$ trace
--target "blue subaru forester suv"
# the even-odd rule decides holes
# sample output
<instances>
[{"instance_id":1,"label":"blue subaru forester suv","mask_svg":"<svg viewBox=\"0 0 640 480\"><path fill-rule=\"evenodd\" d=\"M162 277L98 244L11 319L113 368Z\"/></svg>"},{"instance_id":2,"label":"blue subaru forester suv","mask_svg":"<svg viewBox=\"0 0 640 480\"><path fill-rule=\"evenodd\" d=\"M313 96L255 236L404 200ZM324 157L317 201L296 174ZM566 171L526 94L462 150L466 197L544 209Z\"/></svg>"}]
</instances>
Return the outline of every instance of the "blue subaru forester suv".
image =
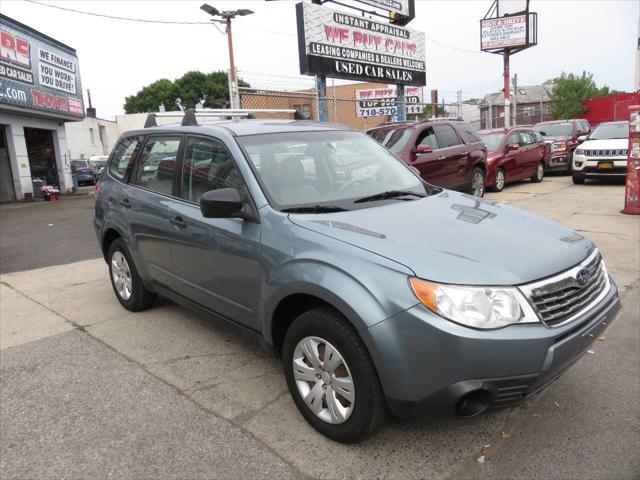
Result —
<instances>
[{"instance_id":1,"label":"blue subaru forester suv","mask_svg":"<svg viewBox=\"0 0 640 480\"><path fill-rule=\"evenodd\" d=\"M335 125L283 120L239 120L197 124L194 112L187 112L182 124L133 130L120 137L102 177L95 207L95 228L118 300L127 310L138 311L151 307L157 294L234 324L258 339L264 348L281 357L288 388L301 414L317 431L338 442L354 442L373 434L382 426L389 413L406 419L442 409L466 418L490 408L513 404L539 392L568 369L606 328L620 309L617 289L592 241L565 227L505 205L429 185L383 147L363 133Z\"/></svg>"}]
</instances>

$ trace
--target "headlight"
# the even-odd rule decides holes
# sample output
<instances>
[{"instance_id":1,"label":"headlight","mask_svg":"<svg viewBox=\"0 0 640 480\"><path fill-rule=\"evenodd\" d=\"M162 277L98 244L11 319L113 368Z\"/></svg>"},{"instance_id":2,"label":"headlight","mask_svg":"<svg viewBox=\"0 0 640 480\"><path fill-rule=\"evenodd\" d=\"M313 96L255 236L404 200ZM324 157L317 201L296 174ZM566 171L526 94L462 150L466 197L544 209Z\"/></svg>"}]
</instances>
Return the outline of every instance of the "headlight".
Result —
<instances>
[{"instance_id":1,"label":"headlight","mask_svg":"<svg viewBox=\"0 0 640 480\"><path fill-rule=\"evenodd\" d=\"M539 319L518 289L514 287L486 287L439 284L412 277L409 282L414 293L425 306L442 317L457 323L474 328L483 329L494 329L513 324L534 323L540 323Z\"/></svg>"},{"instance_id":2,"label":"headlight","mask_svg":"<svg viewBox=\"0 0 640 480\"><path fill-rule=\"evenodd\" d=\"M574 154L577 155L584 155L584 150L579 148L575 150Z\"/></svg>"},{"instance_id":3,"label":"headlight","mask_svg":"<svg viewBox=\"0 0 640 480\"><path fill-rule=\"evenodd\" d=\"M551 151L554 152L558 151L562 151L566 150L566 146L567 146L565 142L556 142L552 144Z\"/></svg>"}]
</instances>

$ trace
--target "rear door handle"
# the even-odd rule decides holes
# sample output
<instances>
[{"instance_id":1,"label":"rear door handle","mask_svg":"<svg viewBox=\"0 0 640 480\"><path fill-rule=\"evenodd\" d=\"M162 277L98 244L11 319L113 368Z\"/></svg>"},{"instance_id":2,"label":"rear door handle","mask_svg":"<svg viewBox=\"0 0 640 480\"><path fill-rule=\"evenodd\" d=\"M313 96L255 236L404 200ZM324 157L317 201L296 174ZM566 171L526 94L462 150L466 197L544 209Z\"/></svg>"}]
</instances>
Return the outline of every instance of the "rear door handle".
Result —
<instances>
[{"instance_id":1,"label":"rear door handle","mask_svg":"<svg viewBox=\"0 0 640 480\"><path fill-rule=\"evenodd\" d=\"M177 216L170 219L170 223L174 225L179 228L187 228L187 224L183 219L181 216Z\"/></svg>"},{"instance_id":2,"label":"rear door handle","mask_svg":"<svg viewBox=\"0 0 640 480\"><path fill-rule=\"evenodd\" d=\"M443 155L444 156L440 156L436 159L440 160L443 160L447 158L447 157Z\"/></svg>"},{"instance_id":3,"label":"rear door handle","mask_svg":"<svg viewBox=\"0 0 640 480\"><path fill-rule=\"evenodd\" d=\"M131 208L131 203L129 199L128 198L124 198L120 203L124 208Z\"/></svg>"}]
</instances>

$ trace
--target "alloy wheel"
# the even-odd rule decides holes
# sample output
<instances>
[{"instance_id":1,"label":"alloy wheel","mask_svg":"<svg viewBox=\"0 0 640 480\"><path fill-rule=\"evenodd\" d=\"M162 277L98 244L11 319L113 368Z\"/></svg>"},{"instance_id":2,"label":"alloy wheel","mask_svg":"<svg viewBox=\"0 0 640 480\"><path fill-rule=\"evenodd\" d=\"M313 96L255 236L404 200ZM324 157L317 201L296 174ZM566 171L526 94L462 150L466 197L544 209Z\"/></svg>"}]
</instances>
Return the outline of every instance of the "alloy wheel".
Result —
<instances>
[{"instance_id":1,"label":"alloy wheel","mask_svg":"<svg viewBox=\"0 0 640 480\"><path fill-rule=\"evenodd\" d=\"M477 171L473 176L472 183L472 191L474 196L478 197L482 197L484 190L484 178L481 172Z\"/></svg>"},{"instance_id":2,"label":"alloy wheel","mask_svg":"<svg viewBox=\"0 0 640 480\"><path fill-rule=\"evenodd\" d=\"M505 180L505 176L503 170L499 169L496 173L495 179L494 180L495 186L497 190L501 190L504 188Z\"/></svg>"},{"instance_id":3,"label":"alloy wheel","mask_svg":"<svg viewBox=\"0 0 640 480\"><path fill-rule=\"evenodd\" d=\"M307 407L320 419L331 424L342 424L349 418L353 411L355 403L355 388L353 379L346 361L337 349L327 341L319 337L312 336L303 338L296 346L293 355L293 375L299 392Z\"/></svg>"},{"instance_id":4,"label":"alloy wheel","mask_svg":"<svg viewBox=\"0 0 640 480\"><path fill-rule=\"evenodd\" d=\"M114 286L117 293L123 301L127 301L131 298L132 292L132 285L131 272L125 256L119 251L115 251L112 256L111 263L111 269Z\"/></svg>"},{"instance_id":5,"label":"alloy wheel","mask_svg":"<svg viewBox=\"0 0 640 480\"><path fill-rule=\"evenodd\" d=\"M541 180L543 179L544 175L544 166L542 163L538 163L537 171L536 174L538 179Z\"/></svg>"}]
</instances>

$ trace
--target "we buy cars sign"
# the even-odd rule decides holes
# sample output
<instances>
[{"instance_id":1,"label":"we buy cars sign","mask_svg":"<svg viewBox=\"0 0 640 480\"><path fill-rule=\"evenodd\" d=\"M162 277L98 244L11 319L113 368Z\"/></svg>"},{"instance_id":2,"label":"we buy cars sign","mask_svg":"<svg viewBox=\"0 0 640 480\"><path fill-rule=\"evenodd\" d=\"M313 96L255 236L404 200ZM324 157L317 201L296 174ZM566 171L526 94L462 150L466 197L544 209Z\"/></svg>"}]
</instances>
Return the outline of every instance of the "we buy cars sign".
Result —
<instances>
[{"instance_id":1,"label":"we buy cars sign","mask_svg":"<svg viewBox=\"0 0 640 480\"><path fill-rule=\"evenodd\" d=\"M313 75L324 75L329 77L392 84L424 86L426 81L425 60L425 34L394 25L376 22L364 17L347 14L311 3L300 3L296 5L300 67L302 74Z\"/></svg>"},{"instance_id":2,"label":"we buy cars sign","mask_svg":"<svg viewBox=\"0 0 640 480\"><path fill-rule=\"evenodd\" d=\"M391 84L387 88L359 89L355 91L356 101L356 115L359 117L382 116L397 116L397 87ZM422 87L405 87L405 109L407 114L420 114L423 108L422 101Z\"/></svg>"}]
</instances>

